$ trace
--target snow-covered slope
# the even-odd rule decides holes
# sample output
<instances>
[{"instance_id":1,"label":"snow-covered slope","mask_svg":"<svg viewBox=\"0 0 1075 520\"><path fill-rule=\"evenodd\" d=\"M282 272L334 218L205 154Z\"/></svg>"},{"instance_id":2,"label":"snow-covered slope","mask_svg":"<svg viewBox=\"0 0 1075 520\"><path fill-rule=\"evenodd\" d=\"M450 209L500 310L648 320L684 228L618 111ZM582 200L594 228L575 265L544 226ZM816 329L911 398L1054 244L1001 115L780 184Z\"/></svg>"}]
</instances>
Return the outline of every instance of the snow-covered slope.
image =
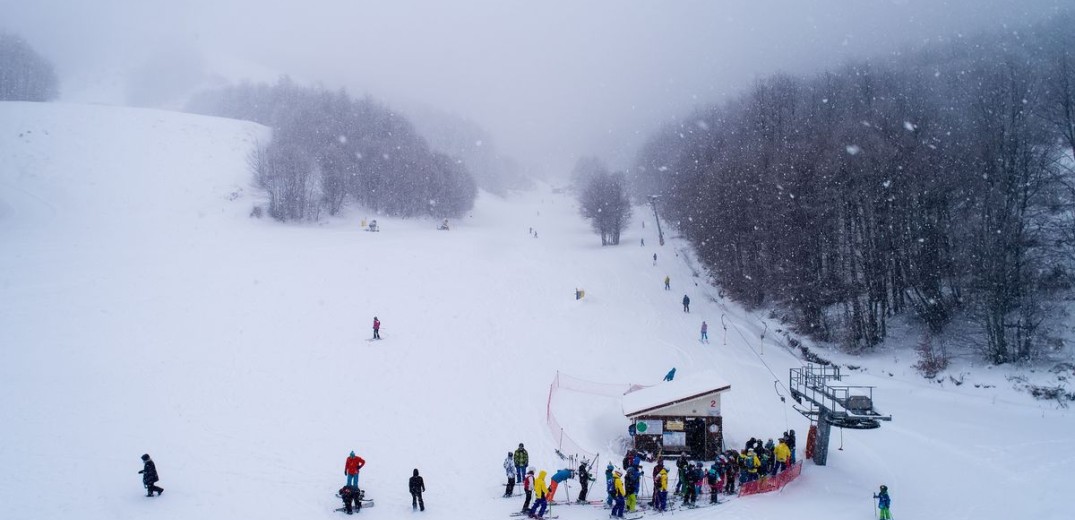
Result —
<instances>
[{"instance_id":1,"label":"snow-covered slope","mask_svg":"<svg viewBox=\"0 0 1075 520\"><path fill-rule=\"evenodd\" d=\"M777 396L773 383L800 362L775 341L772 322L761 354L762 320L729 303L693 276L683 242L657 247L651 216L640 211L619 247L602 248L567 196L544 189L508 200L483 195L472 213L441 233L431 221L378 218L382 233L360 231L361 212L322 226L283 225L246 216L259 196L249 183L245 156L257 140L269 139L267 129L249 123L163 112L91 106L4 103L0 105L0 419L0 518L160 519L334 518L345 455L353 449L368 461L360 482L379 503L360 514L378 519L411 515L405 482L415 467L427 478L427 518L504 518L521 503L499 498L503 456L520 442L526 442L534 468L553 470L561 465L545 421L547 391L558 370L594 382L656 384L673 365L682 374L712 369L733 385L722 405L730 444L740 446L750 436L774 437L793 427L804 441L808 423ZM835 436L827 468L807 464L802 477L778 494L740 499L714 509L679 513L682 517L864 519L873 511L870 496L880 482L891 487L895 518L1060 518L1075 428L1071 415L1006 388L941 387L920 380L902 359L854 359L867 368L849 383L878 385L877 405L896 419L877 430ZM627 429L615 399L563 393L552 405L568 433L606 460ZM137 473L143 451L154 455L167 497L146 499ZM600 508L562 506L556 512L564 520L605 518ZM369 341L374 315L382 320L384 341ZM696 341L702 319L710 324L710 345ZM685 292L694 300L689 315L678 304ZM586 299L575 301L574 289L585 289ZM729 325L726 346L720 317ZM674 290L662 289L666 273Z\"/></svg>"}]
</instances>

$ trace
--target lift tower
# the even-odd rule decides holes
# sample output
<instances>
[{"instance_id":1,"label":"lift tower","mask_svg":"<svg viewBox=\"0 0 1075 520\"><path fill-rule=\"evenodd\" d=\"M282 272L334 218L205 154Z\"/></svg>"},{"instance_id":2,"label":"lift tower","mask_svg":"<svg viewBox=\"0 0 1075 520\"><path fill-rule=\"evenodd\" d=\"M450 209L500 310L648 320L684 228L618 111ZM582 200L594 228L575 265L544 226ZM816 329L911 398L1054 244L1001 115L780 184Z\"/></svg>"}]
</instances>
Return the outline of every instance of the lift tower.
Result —
<instances>
[{"instance_id":1,"label":"lift tower","mask_svg":"<svg viewBox=\"0 0 1075 520\"><path fill-rule=\"evenodd\" d=\"M805 402L809 408L794 408L812 421L817 421L818 433L814 448L814 462L822 467L826 464L831 427L855 429L875 429L880 427L880 421L891 421L891 416L879 413L873 406L873 386L839 386L830 384L842 380L839 366L807 364L803 367L790 369L789 386L793 398L801 405Z\"/></svg>"}]
</instances>

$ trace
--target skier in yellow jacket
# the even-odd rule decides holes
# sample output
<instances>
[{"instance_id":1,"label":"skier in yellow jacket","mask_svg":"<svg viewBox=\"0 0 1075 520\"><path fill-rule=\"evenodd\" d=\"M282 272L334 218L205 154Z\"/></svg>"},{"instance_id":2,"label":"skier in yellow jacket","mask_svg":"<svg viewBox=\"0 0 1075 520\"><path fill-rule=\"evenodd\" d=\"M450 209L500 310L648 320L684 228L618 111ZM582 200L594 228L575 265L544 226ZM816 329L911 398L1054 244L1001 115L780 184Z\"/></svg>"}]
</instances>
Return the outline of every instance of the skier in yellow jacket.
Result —
<instances>
[{"instance_id":1,"label":"skier in yellow jacket","mask_svg":"<svg viewBox=\"0 0 1075 520\"><path fill-rule=\"evenodd\" d=\"M624 497L626 494L622 474L618 469L613 474L614 504L611 511L611 516L617 518L624 518L625 501Z\"/></svg>"},{"instance_id":2,"label":"skier in yellow jacket","mask_svg":"<svg viewBox=\"0 0 1075 520\"><path fill-rule=\"evenodd\" d=\"M547 506L547 501L546 496L548 489L545 479L547 472L542 469L534 481L534 494L536 499L529 512L529 518L542 518L545 513ZM538 511L536 515L534 511Z\"/></svg>"},{"instance_id":3,"label":"skier in yellow jacket","mask_svg":"<svg viewBox=\"0 0 1075 520\"><path fill-rule=\"evenodd\" d=\"M656 506L658 511L663 511L667 510L667 506L668 474L666 469L662 467L655 480Z\"/></svg>"},{"instance_id":4,"label":"skier in yellow jacket","mask_svg":"<svg viewBox=\"0 0 1075 520\"><path fill-rule=\"evenodd\" d=\"M774 449L774 457L776 461L773 473L774 475L787 469L791 453L790 449L786 443L784 438L781 438L779 442Z\"/></svg>"}]
</instances>

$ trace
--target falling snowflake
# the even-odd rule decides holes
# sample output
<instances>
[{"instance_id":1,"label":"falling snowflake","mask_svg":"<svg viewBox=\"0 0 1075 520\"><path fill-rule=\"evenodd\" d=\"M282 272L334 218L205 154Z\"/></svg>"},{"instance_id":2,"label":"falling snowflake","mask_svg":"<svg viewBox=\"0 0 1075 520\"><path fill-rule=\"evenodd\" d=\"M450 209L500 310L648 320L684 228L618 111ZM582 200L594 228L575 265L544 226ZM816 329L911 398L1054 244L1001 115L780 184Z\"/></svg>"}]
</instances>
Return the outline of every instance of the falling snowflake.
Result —
<instances>
[{"instance_id":1,"label":"falling snowflake","mask_svg":"<svg viewBox=\"0 0 1075 520\"><path fill-rule=\"evenodd\" d=\"M850 155L856 155L861 152L861 148L857 145L851 144L853 145L848 145L846 148L846 152Z\"/></svg>"},{"instance_id":2,"label":"falling snowflake","mask_svg":"<svg viewBox=\"0 0 1075 520\"><path fill-rule=\"evenodd\" d=\"M903 124L904 128L908 131L912 131L911 132L915 131L916 127L914 124L906 120Z\"/></svg>"}]
</instances>

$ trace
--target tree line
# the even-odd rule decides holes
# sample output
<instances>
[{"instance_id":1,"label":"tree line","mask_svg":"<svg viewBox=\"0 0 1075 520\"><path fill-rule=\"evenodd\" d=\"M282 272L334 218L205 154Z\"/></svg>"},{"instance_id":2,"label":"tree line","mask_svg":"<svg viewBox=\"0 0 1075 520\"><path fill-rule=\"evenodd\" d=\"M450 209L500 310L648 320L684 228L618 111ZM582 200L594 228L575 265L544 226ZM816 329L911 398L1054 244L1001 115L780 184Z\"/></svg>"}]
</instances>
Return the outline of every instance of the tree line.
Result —
<instances>
[{"instance_id":1,"label":"tree line","mask_svg":"<svg viewBox=\"0 0 1075 520\"><path fill-rule=\"evenodd\" d=\"M32 48L23 38L12 34L0 33L0 101L51 101L57 98L59 93L59 83L52 64Z\"/></svg>"},{"instance_id":2,"label":"tree line","mask_svg":"<svg viewBox=\"0 0 1075 520\"><path fill-rule=\"evenodd\" d=\"M251 155L250 165L258 183L269 195L268 214L281 221L316 221L324 215L335 215L351 200L378 214L402 217L424 216L457 217L472 208L477 194L476 183L460 160L433 151L404 117L369 98L353 99L345 92L298 85L286 77L272 85L246 83L199 94L192 100L189 109L194 112L254 121L272 127L274 137Z\"/></svg>"},{"instance_id":3,"label":"tree line","mask_svg":"<svg viewBox=\"0 0 1075 520\"><path fill-rule=\"evenodd\" d=\"M890 58L857 62L808 78L779 75L760 81L748 92L725 105L707 107L653 135L639 154L631 176L639 193L659 195L659 211L687 237L726 293L749 306L779 305L798 329L822 340L839 342L852 351L872 348L885 340L891 318L912 313L934 333L945 329L958 314L974 323L972 338L990 362L1002 363L1028 359L1058 346L1057 328L1064 322L1060 300L1070 294L1075 246L1075 58L1075 19L1067 14L1023 31L956 39Z\"/></svg>"}]
</instances>

